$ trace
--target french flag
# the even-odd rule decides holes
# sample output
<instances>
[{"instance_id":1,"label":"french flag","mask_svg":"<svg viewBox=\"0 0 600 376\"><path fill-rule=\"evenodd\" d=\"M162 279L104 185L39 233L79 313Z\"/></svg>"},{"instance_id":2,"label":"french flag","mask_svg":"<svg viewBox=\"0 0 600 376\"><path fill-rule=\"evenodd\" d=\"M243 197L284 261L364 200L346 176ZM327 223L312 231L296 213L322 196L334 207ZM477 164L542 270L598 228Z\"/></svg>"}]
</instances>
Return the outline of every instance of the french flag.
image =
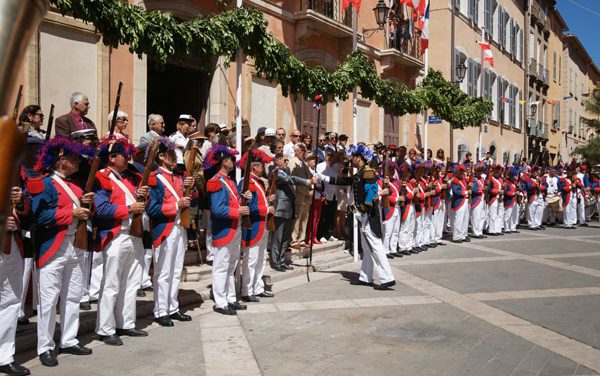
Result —
<instances>
[{"instance_id":1,"label":"french flag","mask_svg":"<svg viewBox=\"0 0 600 376\"><path fill-rule=\"evenodd\" d=\"M428 48L429 38L429 19L430 15L429 10L429 5L428 3L424 16L419 20L419 24L421 31L421 37L420 41L421 47L421 55Z\"/></svg>"},{"instance_id":2,"label":"french flag","mask_svg":"<svg viewBox=\"0 0 600 376\"><path fill-rule=\"evenodd\" d=\"M483 61L488 61L492 67L493 65L494 67L494 60L491 48L490 47L489 43L483 42L484 41L477 43L481 46L482 50Z\"/></svg>"},{"instance_id":3,"label":"french flag","mask_svg":"<svg viewBox=\"0 0 600 376\"><path fill-rule=\"evenodd\" d=\"M405 4L409 7L410 7L414 8L415 12L417 12L421 15L422 15L426 12L425 10L426 6L425 4L427 0L401 0L400 2L401 4Z\"/></svg>"}]
</instances>

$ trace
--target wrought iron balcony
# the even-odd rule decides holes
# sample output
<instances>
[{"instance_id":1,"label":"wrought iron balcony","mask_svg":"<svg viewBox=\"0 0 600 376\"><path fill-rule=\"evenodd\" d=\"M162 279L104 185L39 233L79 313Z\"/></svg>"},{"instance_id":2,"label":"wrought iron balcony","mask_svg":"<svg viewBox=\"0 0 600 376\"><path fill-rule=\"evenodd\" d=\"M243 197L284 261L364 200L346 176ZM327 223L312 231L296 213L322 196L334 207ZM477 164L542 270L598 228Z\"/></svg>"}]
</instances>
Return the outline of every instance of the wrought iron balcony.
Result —
<instances>
[{"instance_id":1,"label":"wrought iron balcony","mask_svg":"<svg viewBox=\"0 0 600 376\"><path fill-rule=\"evenodd\" d=\"M538 64L536 59L532 58L530 58L529 69L529 75L532 76L537 77L539 72L538 69Z\"/></svg>"},{"instance_id":2,"label":"wrought iron balcony","mask_svg":"<svg viewBox=\"0 0 600 376\"><path fill-rule=\"evenodd\" d=\"M333 20L341 23L349 27L352 27L352 7L347 7L343 13L341 10L341 0L305 0L305 9L314 11L323 15Z\"/></svg>"},{"instance_id":3,"label":"wrought iron balcony","mask_svg":"<svg viewBox=\"0 0 600 376\"><path fill-rule=\"evenodd\" d=\"M528 132L529 136L547 140L549 137L549 129L548 124L534 120L535 119L528 119Z\"/></svg>"}]
</instances>

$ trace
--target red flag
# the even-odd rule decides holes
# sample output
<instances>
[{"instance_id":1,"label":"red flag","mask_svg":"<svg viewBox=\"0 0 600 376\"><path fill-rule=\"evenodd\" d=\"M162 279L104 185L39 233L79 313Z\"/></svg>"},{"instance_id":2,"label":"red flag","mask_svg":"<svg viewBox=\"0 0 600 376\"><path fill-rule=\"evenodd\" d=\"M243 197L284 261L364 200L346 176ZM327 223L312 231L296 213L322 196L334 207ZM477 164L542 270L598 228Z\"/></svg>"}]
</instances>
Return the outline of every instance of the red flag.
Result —
<instances>
[{"instance_id":1,"label":"red flag","mask_svg":"<svg viewBox=\"0 0 600 376\"><path fill-rule=\"evenodd\" d=\"M422 55L427 48L428 48L429 36L429 18L430 14L429 3L426 10L426 11L423 17L420 19L419 24L422 31L421 32L421 40L420 38L421 46L421 53Z\"/></svg>"},{"instance_id":2,"label":"red flag","mask_svg":"<svg viewBox=\"0 0 600 376\"><path fill-rule=\"evenodd\" d=\"M490 47L489 43L482 42L478 42L482 49L483 60L489 62L491 66L494 66L494 60L491 48Z\"/></svg>"},{"instance_id":3,"label":"red flag","mask_svg":"<svg viewBox=\"0 0 600 376\"><path fill-rule=\"evenodd\" d=\"M341 3L341 9L342 13L351 3L356 9L358 14L360 12L361 0L342 0Z\"/></svg>"},{"instance_id":4,"label":"red flag","mask_svg":"<svg viewBox=\"0 0 600 376\"><path fill-rule=\"evenodd\" d=\"M419 14L420 15L424 15L425 13L426 4L426 0L400 0L401 5L402 4L406 4L409 8L410 7L414 8L415 12Z\"/></svg>"}]
</instances>

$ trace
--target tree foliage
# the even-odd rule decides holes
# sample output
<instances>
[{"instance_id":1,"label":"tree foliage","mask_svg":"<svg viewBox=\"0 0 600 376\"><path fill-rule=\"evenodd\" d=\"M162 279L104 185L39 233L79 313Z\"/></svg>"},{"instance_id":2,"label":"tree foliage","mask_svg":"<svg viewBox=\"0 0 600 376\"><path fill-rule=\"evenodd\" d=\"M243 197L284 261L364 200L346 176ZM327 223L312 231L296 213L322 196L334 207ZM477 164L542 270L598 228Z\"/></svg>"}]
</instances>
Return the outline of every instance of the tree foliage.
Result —
<instances>
[{"instance_id":1,"label":"tree foliage","mask_svg":"<svg viewBox=\"0 0 600 376\"><path fill-rule=\"evenodd\" d=\"M240 9L228 10L212 16L200 16L181 22L169 13L155 10L148 11L139 6L116 0L49 0L60 12L93 24L103 37L103 42L109 46L128 45L131 52L139 55L146 54L164 65L170 57L194 56L200 58L204 68L208 68L211 57L224 55L227 63L231 62L239 49L254 60L254 69L269 81L280 83L284 96L300 94L309 99L321 93L326 100L345 100L356 85L360 88L361 95L398 116L410 113L419 113L430 107L438 117L451 123L453 127L478 126L487 114L492 111L493 105L490 100L471 97L443 78L440 72L431 70L421 86L414 90L407 89L404 85L385 80L378 76L375 65L358 51L340 62L334 72L328 72L321 66L309 67L290 52L288 48L268 32L268 23L258 9Z\"/></svg>"},{"instance_id":2,"label":"tree foliage","mask_svg":"<svg viewBox=\"0 0 600 376\"><path fill-rule=\"evenodd\" d=\"M586 145L577 147L573 150L572 154L579 154L590 163L595 165L600 163L600 138L595 134ZM585 107L590 113L600 116L600 85L599 83L592 92L590 99L585 102ZM589 126L595 129L595 133L600 131L600 121L596 118L587 122Z\"/></svg>"}]
</instances>

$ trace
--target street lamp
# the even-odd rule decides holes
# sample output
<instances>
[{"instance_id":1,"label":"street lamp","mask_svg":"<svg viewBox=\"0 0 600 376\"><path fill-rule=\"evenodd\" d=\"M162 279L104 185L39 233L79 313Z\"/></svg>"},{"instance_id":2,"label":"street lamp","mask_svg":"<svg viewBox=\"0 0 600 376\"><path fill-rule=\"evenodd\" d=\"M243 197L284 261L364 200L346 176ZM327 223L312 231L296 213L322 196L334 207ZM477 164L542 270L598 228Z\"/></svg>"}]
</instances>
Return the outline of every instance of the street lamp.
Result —
<instances>
[{"instance_id":1,"label":"street lamp","mask_svg":"<svg viewBox=\"0 0 600 376\"><path fill-rule=\"evenodd\" d=\"M532 103L530 106L530 112L531 118L535 118L537 110L537 103Z\"/></svg>"},{"instance_id":2,"label":"street lamp","mask_svg":"<svg viewBox=\"0 0 600 376\"><path fill-rule=\"evenodd\" d=\"M467 68L464 63L464 60L463 62L462 62L455 68L456 72L455 71L457 79L458 80L452 82L455 84L459 84L463 81L466 74Z\"/></svg>"},{"instance_id":3,"label":"street lamp","mask_svg":"<svg viewBox=\"0 0 600 376\"><path fill-rule=\"evenodd\" d=\"M369 37L376 32L383 29L386 22L388 18L388 14L390 9L386 4L384 0L379 0L373 10L375 17L376 22L379 26L376 28L362 28L363 40L364 40L366 32L370 34L366 37Z\"/></svg>"}]
</instances>

